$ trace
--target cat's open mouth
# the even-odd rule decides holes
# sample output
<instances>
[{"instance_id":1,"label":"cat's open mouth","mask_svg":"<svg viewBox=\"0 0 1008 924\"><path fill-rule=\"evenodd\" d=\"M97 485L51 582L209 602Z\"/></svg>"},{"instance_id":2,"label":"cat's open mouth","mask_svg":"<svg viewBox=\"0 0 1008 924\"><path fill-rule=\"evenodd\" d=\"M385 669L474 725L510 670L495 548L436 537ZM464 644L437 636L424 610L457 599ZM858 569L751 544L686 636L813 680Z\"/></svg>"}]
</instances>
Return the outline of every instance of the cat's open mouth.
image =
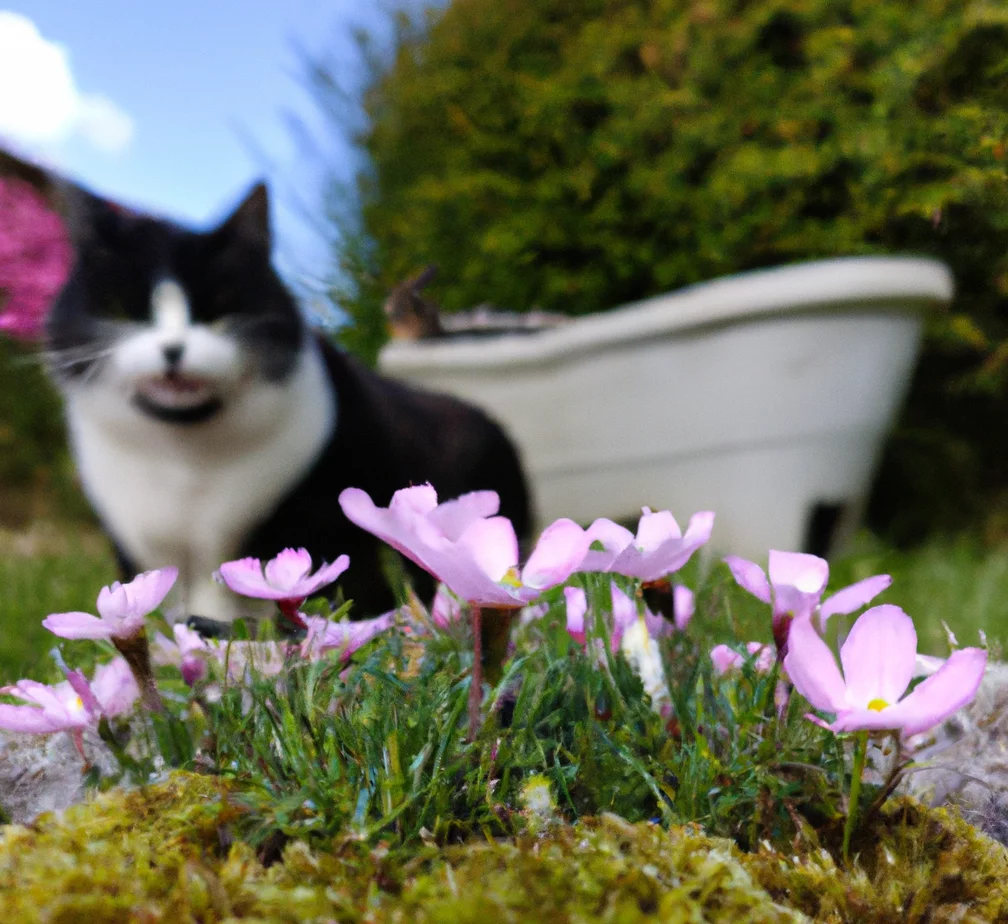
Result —
<instances>
[{"instance_id":1,"label":"cat's open mouth","mask_svg":"<svg viewBox=\"0 0 1008 924\"><path fill-rule=\"evenodd\" d=\"M196 422L212 416L221 406L221 400L215 388L207 382L195 377L179 374L146 378L138 383L134 399L135 404L147 414L173 422Z\"/></svg>"}]
</instances>

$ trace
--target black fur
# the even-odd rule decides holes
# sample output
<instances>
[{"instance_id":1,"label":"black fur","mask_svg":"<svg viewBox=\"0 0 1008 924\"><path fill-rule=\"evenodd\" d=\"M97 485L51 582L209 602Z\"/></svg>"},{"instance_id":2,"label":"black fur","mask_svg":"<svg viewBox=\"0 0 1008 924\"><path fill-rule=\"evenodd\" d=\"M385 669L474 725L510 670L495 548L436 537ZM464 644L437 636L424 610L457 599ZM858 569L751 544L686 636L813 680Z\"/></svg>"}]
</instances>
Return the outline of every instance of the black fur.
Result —
<instances>
[{"instance_id":1,"label":"black fur","mask_svg":"<svg viewBox=\"0 0 1008 924\"><path fill-rule=\"evenodd\" d=\"M512 520L518 537L528 538L532 526L529 498L519 456L502 429L478 409L450 396L421 391L384 378L323 340L326 362L338 401L338 421L335 436L308 475L249 540L245 553L261 558L270 557L285 546L305 545L314 555L330 561L343 552L350 556L351 566L341 579L342 592L356 603L358 609L370 614L390 608L395 602L380 576L379 551L383 544L346 520L335 501L344 486L362 487L378 505L387 505L395 490L412 484L433 483L440 499L452 498L468 491L493 488L501 497L500 513ZM420 597L430 600L435 585L424 572L411 568Z\"/></svg>"}]
</instances>

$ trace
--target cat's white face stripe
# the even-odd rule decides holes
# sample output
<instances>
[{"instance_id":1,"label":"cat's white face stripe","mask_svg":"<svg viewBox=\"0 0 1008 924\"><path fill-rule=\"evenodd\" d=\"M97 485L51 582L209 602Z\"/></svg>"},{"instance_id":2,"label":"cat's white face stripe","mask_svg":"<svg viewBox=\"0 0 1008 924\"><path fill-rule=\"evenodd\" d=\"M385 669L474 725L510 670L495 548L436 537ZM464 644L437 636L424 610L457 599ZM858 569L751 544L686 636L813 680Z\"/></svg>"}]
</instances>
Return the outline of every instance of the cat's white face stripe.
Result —
<instances>
[{"instance_id":1,"label":"cat's white face stripe","mask_svg":"<svg viewBox=\"0 0 1008 924\"><path fill-rule=\"evenodd\" d=\"M163 279L156 284L151 295L151 308L154 325L162 331L176 333L182 332L190 323L190 307L185 291L179 283L171 279Z\"/></svg>"}]
</instances>

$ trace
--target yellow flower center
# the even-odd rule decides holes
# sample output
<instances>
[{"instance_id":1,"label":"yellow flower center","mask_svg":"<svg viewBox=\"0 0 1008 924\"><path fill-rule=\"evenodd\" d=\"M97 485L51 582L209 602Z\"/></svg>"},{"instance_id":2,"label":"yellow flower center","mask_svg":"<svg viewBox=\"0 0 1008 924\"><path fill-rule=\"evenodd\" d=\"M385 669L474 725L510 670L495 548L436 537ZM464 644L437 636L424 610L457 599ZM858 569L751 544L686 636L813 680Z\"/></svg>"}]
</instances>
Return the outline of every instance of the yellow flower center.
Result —
<instances>
[{"instance_id":1,"label":"yellow flower center","mask_svg":"<svg viewBox=\"0 0 1008 924\"><path fill-rule=\"evenodd\" d=\"M499 583L514 588L521 588L522 584L519 571L518 571L517 567L512 567L504 574Z\"/></svg>"},{"instance_id":2,"label":"yellow flower center","mask_svg":"<svg viewBox=\"0 0 1008 924\"><path fill-rule=\"evenodd\" d=\"M890 704L882 698L876 698L867 703L867 710L876 711L880 712L887 708Z\"/></svg>"}]
</instances>

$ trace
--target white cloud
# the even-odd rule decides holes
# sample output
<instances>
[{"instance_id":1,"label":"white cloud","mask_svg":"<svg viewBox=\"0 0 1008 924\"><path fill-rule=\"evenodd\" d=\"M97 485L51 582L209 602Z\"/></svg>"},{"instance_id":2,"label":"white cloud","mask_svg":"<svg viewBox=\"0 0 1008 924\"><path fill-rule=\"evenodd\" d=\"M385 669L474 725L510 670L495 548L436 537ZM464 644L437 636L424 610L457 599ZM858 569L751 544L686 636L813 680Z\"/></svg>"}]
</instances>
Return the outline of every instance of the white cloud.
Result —
<instances>
[{"instance_id":1,"label":"white cloud","mask_svg":"<svg viewBox=\"0 0 1008 924\"><path fill-rule=\"evenodd\" d=\"M130 143L133 133L133 120L115 102L104 96L81 92L77 87L70 67L68 53L62 45L45 39L31 20L16 13L0 10L0 137L28 146L48 145L64 141L75 135L81 136L96 148L110 153L123 150Z\"/></svg>"}]
</instances>

